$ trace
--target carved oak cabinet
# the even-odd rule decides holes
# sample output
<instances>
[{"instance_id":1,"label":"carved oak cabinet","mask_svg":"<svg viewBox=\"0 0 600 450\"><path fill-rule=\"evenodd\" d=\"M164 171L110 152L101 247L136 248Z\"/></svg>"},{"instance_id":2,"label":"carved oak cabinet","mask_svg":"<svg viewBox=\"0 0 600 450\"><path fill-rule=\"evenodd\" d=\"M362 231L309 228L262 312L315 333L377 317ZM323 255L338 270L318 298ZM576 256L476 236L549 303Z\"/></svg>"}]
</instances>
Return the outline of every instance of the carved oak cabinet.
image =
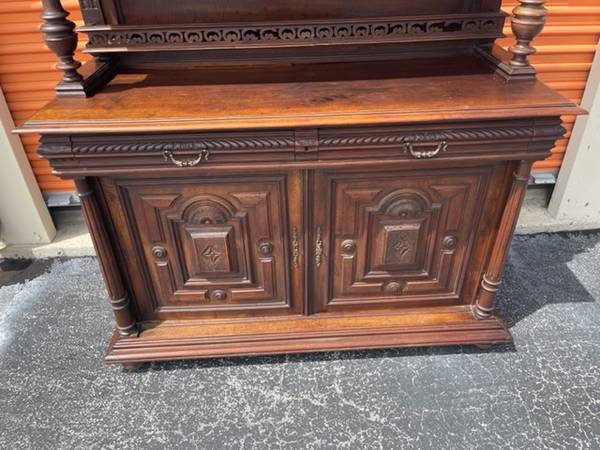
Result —
<instances>
[{"instance_id":1,"label":"carved oak cabinet","mask_svg":"<svg viewBox=\"0 0 600 450\"><path fill-rule=\"evenodd\" d=\"M130 365L155 360L424 345L461 344L489 345L511 341L503 321L494 313L494 299L533 161L545 157L563 132L560 115L582 113L576 106L538 81L529 60L532 39L541 31L546 13L543 0L520 0L511 23L518 41L507 53L493 44L506 21L498 0L394 1L381 0L221 1L80 0L91 61L83 66L72 58L78 37L59 0L44 0L43 28L48 46L57 54L64 77L57 87L57 98L17 130L21 133L41 133L39 153L50 160L56 174L74 180L96 249L117 325L105 360Z\"/></svg>"}]
</instances>

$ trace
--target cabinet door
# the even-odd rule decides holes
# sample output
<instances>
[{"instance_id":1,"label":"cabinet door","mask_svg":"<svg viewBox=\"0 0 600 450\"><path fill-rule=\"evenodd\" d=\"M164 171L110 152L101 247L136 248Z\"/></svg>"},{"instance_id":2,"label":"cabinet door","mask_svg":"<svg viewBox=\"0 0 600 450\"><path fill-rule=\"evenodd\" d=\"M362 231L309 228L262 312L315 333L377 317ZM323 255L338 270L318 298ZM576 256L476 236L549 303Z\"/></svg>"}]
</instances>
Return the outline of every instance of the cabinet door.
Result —
<instances>
[{"instance_id":1,"label":"cabinet door","mask_svg":"<svg viewBox=\"0 0 600 450\"><path fill-rule=\"evenodd\" d=\"M148 305L148 300L136 296L146 319L186 315L191 318L245 316L251 315L300 313L301 302L299 290L301 275L292 276L292 271L300 271L297 262L291 260L289 236L297 235L296 214L291 214L287 206L296 204L296 198L302 198L296 176L287 175L198 177L193 179L139 180L117 181L116 186L130 232L130 239L136 257L125 255L130 272L143 270L146 278L146 289L150 291L153 305ZM137 259L142 266L135 267Z\"/></svg>"},{"instance_id":2,"label":"cabinet door","mask_svg":"<svg viewBox=\"0 0 600 450\"><path fill-rule=\"evenodd\" d=\"M486 168L404 172L400 171L384 171L368 173L351 173L319 172L316 177L315 190L318 194L313 219L313 263L315 267L315 283L313 287L313 310L318 312L454 304L460 302L460 291L481 213L484 196L487 190L491 169Z\"/></svg>"}]
</instances>

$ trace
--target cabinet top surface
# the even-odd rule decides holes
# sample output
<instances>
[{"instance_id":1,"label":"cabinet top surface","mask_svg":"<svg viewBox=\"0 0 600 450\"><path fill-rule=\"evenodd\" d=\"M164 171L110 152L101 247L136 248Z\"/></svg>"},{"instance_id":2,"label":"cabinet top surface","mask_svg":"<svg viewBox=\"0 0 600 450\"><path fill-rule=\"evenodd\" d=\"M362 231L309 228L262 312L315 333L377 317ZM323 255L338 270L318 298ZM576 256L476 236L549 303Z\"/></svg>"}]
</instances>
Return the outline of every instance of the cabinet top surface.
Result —
<instances>
[{"instance_id":1,"label":"cabinet top surface","mask_svg":"<svg viewBox=\"0 0 600 450\"><path fill-rule=\"evenodd\" d=\"M139 73L118 74L105 89L91 98L56 98L16 131L20 133L58 134L201 131L310 127L374 125L527 117L555 116L583 112L576 105L538 81L507 82L474 58L453 58L446 60L436 59L436 67L431 67L431 60L384 63L337 63L333 64L271 66L268 71L257 68L237 67Z\"/></svg>"}]
</instances>

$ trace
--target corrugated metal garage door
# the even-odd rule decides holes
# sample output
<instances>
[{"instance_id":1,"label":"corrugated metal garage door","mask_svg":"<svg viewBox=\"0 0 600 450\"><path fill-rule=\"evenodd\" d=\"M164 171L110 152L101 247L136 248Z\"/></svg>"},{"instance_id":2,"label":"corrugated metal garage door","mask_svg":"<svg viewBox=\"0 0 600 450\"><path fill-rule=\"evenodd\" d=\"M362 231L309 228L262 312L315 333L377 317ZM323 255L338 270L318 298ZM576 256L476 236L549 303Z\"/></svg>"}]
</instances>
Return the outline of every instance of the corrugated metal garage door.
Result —
<instances>
[{"instance_id":1,"label":"corrugated metal garage door","mask_svg":"<svg viewBox=\"0 0 600 450\"><path fill-rule=\"evenodd\" d=\"M0 0L0 84L5 95L15 123L19 124L53 98L55 85L61 76L55 68L57 62L56 57L44 46L42 34L39 30L41 22L41 2L28 0ZM67 191L74 191L73 182L61 180L52 175L48 163L35 154L38 136L28 135L21 138L41 190L46 192ZM63 1L64 8L71 12L71 17L78 25L82 24L78 2L74 0ZM83 48L84 42L79 42L79 49Z\"/></svg>"},{"instance_id":2,"label":"corrugated metal garage door","mask_svg":"<svg viewBox=\"0 0 600 450\"><path fill-rule=\"evenodd\" d=\"M20 123L54 96L53 88L60 74L54 69L56 59L44 46L39 28L40 24L41 2L28 0L0 0L0 82L16 123ZM566 0L562 1L550 1L547 6L550 12L548 23L542 35L534 43L540 52L532 58L540 73L540 78L573 100L580 102L600 33L600 0ZM22 139L42 192L69 191L74 189L71 182L61 180L53 176L47 163L35 154L37 136L24 136ZM562 139L558 144L550 158L535 165L536 170L557 171L561 164L568 139ZM65 0L63 4L77 24L81 24L78 2L74 0ZM503 8L509 13L517 1L504 1ZM575 117L564 117L569 133ZM512 39L508 38L500 41L503 46L512 45ZM79 49L83 48L85 42L79 42ZM81 60L85 60L85 56L77 55ZM511 33L508 26L506 32Z\"/></svg>"},{"instance_id":3,"label":"corrugated metal garage door","mask_svg":"<svg viewBox=\"0 0 600 450\"><path fill-rule=\"evenodd\" d=\"M539 78L575 102L580 103L589 73L600 34L600 0L551 0L545 5L549 11L547 23L542 34L533 42L538 52L530 58L538 70ZM535 164L534 170L559 172L575 118L567 115L563 119L568 132L565 139L558 141L549 158ZM513 44L509 22L504 32L509 36L498 43L506 47ZM508 1L504 0L503 9L509 13L518 2L514 0Z\"/></svg>"}]
</instances>

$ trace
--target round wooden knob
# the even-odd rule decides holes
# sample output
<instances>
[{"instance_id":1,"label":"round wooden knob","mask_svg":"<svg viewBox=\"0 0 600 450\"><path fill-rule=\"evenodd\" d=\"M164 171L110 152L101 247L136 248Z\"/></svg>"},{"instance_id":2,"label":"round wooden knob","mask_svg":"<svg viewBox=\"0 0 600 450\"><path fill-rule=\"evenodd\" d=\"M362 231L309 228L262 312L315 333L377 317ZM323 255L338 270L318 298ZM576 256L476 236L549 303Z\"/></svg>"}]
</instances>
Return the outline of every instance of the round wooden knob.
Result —
<instances>
[{"instance_id":1,"label":"round wooden knob","mask_svg":"<svg viewBox=\"0 0 600 450\"><path fill-rule=\"evenodd\" d=\"M152 249L152 254L155 258L160 259L162 259L166 257L167 253L166 249L164 247L160 246L154 246Z\"/></svg>"},{"instance_id":2,"label":"round wooden knob","mask_svg":"<svg viewBox=\"0 0 600 450\"><path fill-rule=\"evenodd\" d=\"M341 247L343 253L347 255L351 255L355 253L356 249L356 242L353 240L346 240L342 242Z\"/></svg>"},{"instance_id":3,"label":"round wooden knob","mask_svg":"<svg viewBox=\"0 0 600 450\"><path fill-rule=\"evenodd\" d=\"M269 242L263 242L259 244L259 252L264 256L268 256L272 254L273 250L273 245Z\"/></svg>"},{"instance_id":4,"label":"round wooden knob","mask_svg":"<svg viewBox=\"0 0 600 450\"><path fill-rule=\"evenodd\" d=\"M387 283L384 288L385 291L389 293L396 294L400 293L403 291L404 287L403 283L402 283L394 281Z\"/></svg>"},{"instance_id":5,"label":"round wooden knob","mask_svg":"<svg viewBox=\"0 0 600 450\"><path fill-rule=\"evenodd\" d=\"M448 250L452 250L455 249L458 243L458 239L457 237L453 235L448 235L450 236L446 236L443 240L443 247Z\"/></svg>"},{"instance_id":6,"label":"round wooden knob","mask_svg":"<svg viewBox=\"0 0 600 450\"><path fill-rule=\"evenodd\" d=\"M210 296L211 300L217 301L221 301L226 300L227 296L227 292L223 290L213 290Z\"/></svg>"}]
</instances>

